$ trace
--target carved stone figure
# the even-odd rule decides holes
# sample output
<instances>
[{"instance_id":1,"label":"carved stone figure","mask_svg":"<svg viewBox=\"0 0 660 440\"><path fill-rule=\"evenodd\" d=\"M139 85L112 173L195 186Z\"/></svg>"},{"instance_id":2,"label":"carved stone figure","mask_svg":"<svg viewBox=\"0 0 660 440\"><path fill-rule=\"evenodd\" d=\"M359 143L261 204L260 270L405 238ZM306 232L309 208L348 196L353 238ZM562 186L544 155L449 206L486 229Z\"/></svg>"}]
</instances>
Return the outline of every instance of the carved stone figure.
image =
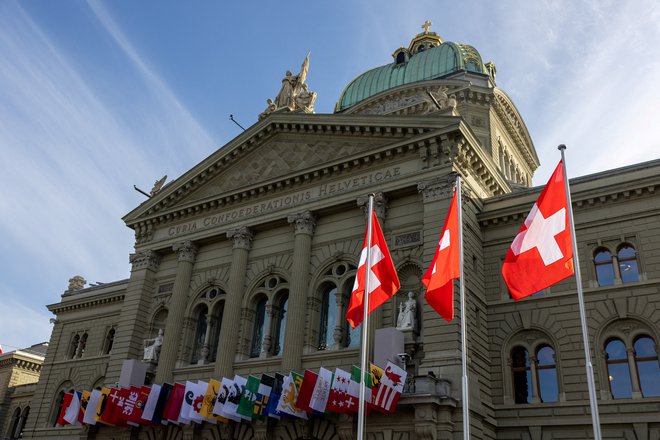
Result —
<instances>
[{"instance_id":1,"label":"carved stone figure","mask_svg":"<svg viewBox=\"0 0 660 440\"><path fill-rule=\"evenodd\" d=\"M277 95L274 100L268 99L268 106L259 116L260 119L265 117L277 111L300 111L308 113L313 112L317 94L308 90L305 82L309 67L309 54L307 54L300 71L297 75L293 75L291 71L287 71L282 81L281 87Z\"/></svg>"},{"instance_id":2,"label":"carved stone figure","mask_svg":"<svg viewBox=\"0 0 660 440\"><path fill-rule=\"evenodd\" d=\"M410 290L408 293L408 298L405 302L400 304L400 308L397 321L397 329L405 329L409 328L414 329L416 328L416 317L417 303L415 298L415 294Z\"/></svg>"},{"instance_id":3,"label":"carved stone figure","mask_svg":"<svg viewBox=\"0 0 660 440\"><path fill-rule=\"evenodd\" d=\"M155 182L150 192L150 195L153 196L159 192L162 188L167 178L167 174L160 179Z\"/></svg>"},{"instance_id":4,"label":"carved stone figure","mask_svg":"<svg viewBox=\"0 0 660 440\"><path fill-rule=\"evenodd\" d=\"M86 281L82 276L78 275L75 276L69 279L69 281L68 290L72 291L73 290L79 290L83 289L86 283Z\"/></svg>"},{"instance_id":5,"label":"carved stone figure","mask_svg":"<svg viewBox=\"0 0 660 440\"><path fill-rule=\"evenodd\" d=\"M163 343L163 330L159 328L158 334L155 338L149 339L144 339L144 351L143 360L146 361L157 363L159 358L161 347Z\"/></svg>"}]
</instances>

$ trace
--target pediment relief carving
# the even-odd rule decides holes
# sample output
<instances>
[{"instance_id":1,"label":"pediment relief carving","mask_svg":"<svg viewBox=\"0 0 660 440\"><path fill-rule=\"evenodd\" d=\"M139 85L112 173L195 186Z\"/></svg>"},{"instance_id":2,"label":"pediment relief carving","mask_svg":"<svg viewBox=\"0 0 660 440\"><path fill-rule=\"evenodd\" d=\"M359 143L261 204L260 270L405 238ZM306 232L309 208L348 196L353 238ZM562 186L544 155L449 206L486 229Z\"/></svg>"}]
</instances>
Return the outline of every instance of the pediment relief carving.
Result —
<instances>
[{"instance_id":1,"label":"pediment relief carving","mask_svg":"<svg viewBox=\"0 0 660 440\"><path fill-rule=\"evenodd\" d=\"M251 186L261 182L275 179L292 173L351 156L365 150L383 145L392 141L385 139L319 139L311 141L302 138L293 140L278 137L271 140L259 148L252 151L240 159L227 170L207 183L182 201L184 204L204 199L245 187Z\"/></svg>"},{"instance_id":2,"label":"pediment relief carving","mask_svg":"<svg viewBox=\"0 0 660 440\"><path fill-rule=\"evenodd\" d=\"M465 84L435 84L414 85L413 87L405 86L399 89L389 90L373 98L358 104L347 112L353 114L376 115L424 115L439 112L450 114L456 110L457 101L456 93L465 88Z\"/></svg>"}]
</instances>

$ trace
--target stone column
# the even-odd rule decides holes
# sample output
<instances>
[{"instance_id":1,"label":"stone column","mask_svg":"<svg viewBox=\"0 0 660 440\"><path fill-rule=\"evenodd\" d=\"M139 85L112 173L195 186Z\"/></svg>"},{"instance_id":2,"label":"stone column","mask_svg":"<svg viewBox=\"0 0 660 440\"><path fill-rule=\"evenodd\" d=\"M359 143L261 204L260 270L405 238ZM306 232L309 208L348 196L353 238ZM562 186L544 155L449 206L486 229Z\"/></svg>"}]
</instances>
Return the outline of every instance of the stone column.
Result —
<instances>
[{"instance_id":1,"label":"stone column","mask_svg":"<svg viewBox=\"0 0 660 440\"><path fill-rule=\"evenodd\" d=\"M385 305L385 303L369 314L369 319L368 323L369 327L368 341L369 353L369 358L373 359L375 335L376 330L382 327L383 314L382 309ZM375 193L374 202L374 211L384 234L384 222L386 215L388 206L386 196L381 192ZM368 220L368 197L362 197L357 199L358 206L364 210L366 220L365 225L367 224Z\"/></svg>"},{"instance_id":2,"label":"stone column","mask_svg":"<svg viewBox=\"0 0 660 440\"><path fill-rule=\"evenodd\" d=\"M636 366L634 358L634 349L629 347L626 351L631 379L632 393L632 398L641 398L642 396L640 384Z\"/></svg>"},{"instance_id":3,"label":"stone column","mask_svg":"<svg viewBox=\"0 0 660 440\"><path fill-rule=\"evenodd\" d=\"M149 318L148 314L155 288L155 275L160 262L160 257L155 251L147 250L131 254L129 260L132 265L132 269L117 326L113 348L107 369L106 378L106 384L113 384L119 380L122 364L125 359L143 359L143 343L149 324Z\"/></svg>"},{"instance_id":4,"label":"stone column","mask_svg":"<svg viewBox=\"0 0 660 440\"><path fill-rule=\"evenodd\" d=\"M290 283L290 287L284 345L282 352L282 371L300 370L302 364L301 361L303 350L305 331L305 310L307 302L307 292L309 288L309 279L312 237L316 221L315 215L308 211L287 217L289 222L294 226L294 249Z\"/></svg>"},{"instance_id":5,"label":"stone column","mask_svg":"<svg viewBox=\"0 0 660 440\"><path fill-rule=\"evenodd\" d=\"M335 299L336 307L338 312L336 318L333 336L333 342L334 340L333 348L338 349L342 348L347 336L345 331L346 323L346 316L345 306L347 306L344 295L342 290L337 289L337 293Z\"/></svg>"},{"instance_id":6,"label":"stone column","mask_svg":"<svg viewBox=\"0 0 660 440\"><path fill-rule=\"evenodd\" d=\"M214 374L219 377L230 376L233 371L233 366L237 349L239 333L241 322L241 306L244 290L249 250L254 236L246 226L238 229L227 232L227 237L233 240L232 262L229 279L227 297L223 311L222 326L215 364Z\"/></svg>"},{"instance_id":7,"label":"stone column","mask_svg":"<svg viewBox=\"0 0 660 440\"><path fill-rule=\"evenodd\" d=\"M264 316L263 331L262 347L259 356L261 358L266 358L272 354L274 348L273 345L275 341L273 339L273 323L278 324L278 321L275 316L276 312L275 308L270 301L266 304Z\"/></svg>"},{"instance_id":8,"label":"stone column","mask_svg":"<svg viewBox=\"0 0 660 440\"><path fill-rule=\"evenodd\" d=\"M541 402L539 386L538 365L538 360L536 356L530 356L529 360L530 362L531 381L532 391L532 403L539 403Z\"/></svg>"},{"instance_id":9,"label":"stone column","mask_svg":"<svg viewBox=\"0 0 660 440\"><path fill-rule=\"evenodd\" d=\"M174 244L173 250L178 253L178 264L173 289L168 308L168 312L164 334L163 344L161 348L155 380L156 383L162 383L171 381L172 377L172 372L175 367L182 334L186 306L188 297L193 265L196 258L198 249L194 243L190 241Z\"/></svg>"}]
</instances>

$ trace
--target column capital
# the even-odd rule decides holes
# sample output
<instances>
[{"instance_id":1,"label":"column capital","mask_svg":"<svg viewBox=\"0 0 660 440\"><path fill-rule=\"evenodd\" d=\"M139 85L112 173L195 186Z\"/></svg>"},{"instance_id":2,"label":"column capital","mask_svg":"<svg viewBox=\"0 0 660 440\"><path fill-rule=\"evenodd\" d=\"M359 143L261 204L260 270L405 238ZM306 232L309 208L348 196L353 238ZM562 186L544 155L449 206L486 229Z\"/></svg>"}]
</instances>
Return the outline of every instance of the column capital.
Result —
<instances>
[{"instance_id":1,"label":"column capital","mask_svg":"<svg viewBox=\"0 0 660 440\"><path fill-rule=\"evenodd\" d=\"M288 223L292 224L294 228L295 234L302 234L313 235L314 229L316 225L316 216L309 211L305 211L300 213L291 215L288 216Z\"/></svg>"},{"instance_id":2,"label":"column capital","mask_svg":"<svg viewBox=\"0 0 660 440\"><path fill-rule=\"evenodd\" d=\"M253 234L248 227L242 227L240 228L227 231L227 238L232 239L233 241L233 249L242 249L249 250L251 247L253 239Z\"/></svg>"},{"instance_id":3,"label":"column capital","mask_svg":"<svg viewBox=\"0 0 660 440\"><path fill-rule=\"evenodd\" d=\"M160 257L155 251L151 250L145 250L143 251L139 251L135 253L131 253L129 256L129 261L132 266L132 270L147 269L154 271L157 270L160 263Z\"/></svg>"},{"instance_id":4,"label":"column capital","mask_svg":"<svg viewBox=\"0 0 660 440\"><path fill-rule=\"evenodd\" d=\"M178 261L193 262L195 261L198 252L198 248L194 242L189 240L173 244L173 250L178 253Z\"/></svg>"},{"instance_id":5,"label":"column capital","mask_svg":"<svg viewBox=\"0 0 660 440\"><path fill-rule=\"evenodd\" d=\"M384 193L380 192L376 192L374 195L374 211L381 222L385 217L387 213L388 205L388 200ZM362 208L366 216L367 213L368 205L368 196L366 196L357 198L357 203L358 207Z\"/></svg>"}]
</instances>

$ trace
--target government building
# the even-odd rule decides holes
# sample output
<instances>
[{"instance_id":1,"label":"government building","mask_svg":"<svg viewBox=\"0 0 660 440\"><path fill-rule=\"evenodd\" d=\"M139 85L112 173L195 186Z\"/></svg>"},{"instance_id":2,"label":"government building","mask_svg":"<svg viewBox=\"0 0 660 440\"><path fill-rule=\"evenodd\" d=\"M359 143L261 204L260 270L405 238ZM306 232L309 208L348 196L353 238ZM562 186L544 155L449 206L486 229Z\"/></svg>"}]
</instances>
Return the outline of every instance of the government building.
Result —
<instances>
[{"instance_id":1,"label":"government building","mask_svg":"<svg viewBox=\"0 0 660 440\"><path fill-rule=\"evenodd\" d=\"M367 194L375 193L375 208L401 282L401 290L371 315L369 337L372 354L379 341L376 329L397 328L401 305L413 296L415 319L401 329L408 379L394 415L372 414L367 417L368 440L462 439L461 346L458 294L455 299L457 318L448 324L425 302L421 279L434 254L453 191L456 174L462 176L465 275L471 438L512 440L583 439L593 438L578 301L574 276L524 300L512 301L500 273L505 254L542 188L530 186L540 161L523 119L506 92L496 85L496 67L470 45L443 40L426 26L407 46L394 50L390 63L360 74L343 89L332 114L314 114L315 93L307 88L308 59L297 74L287 73L278 94L252 126L171 183L154 186L150 198L122 218L135 233L135 251L130 254L131 272L126 280L88 286L82 277L73 277L60 302L47 306L56 320L37 384L1 400L0 437L9 438L169 439L292 439L345 440L356 438L356 416L328 414L306 420L272 420L224 424L159 425L127 428L55 425L65 392L118 385L124 361L131 358L146 365L146 383L170 383L267 373L341 368L348 371L359 362L360 328L352 330L344 319L365 234ZM660 199L660 159L570 180L587 321L603 439L660 440L660 368L657 361L660 334ZM29 400L29 415L21 420L21 415Z\"/></svg>"}]
</instances>

